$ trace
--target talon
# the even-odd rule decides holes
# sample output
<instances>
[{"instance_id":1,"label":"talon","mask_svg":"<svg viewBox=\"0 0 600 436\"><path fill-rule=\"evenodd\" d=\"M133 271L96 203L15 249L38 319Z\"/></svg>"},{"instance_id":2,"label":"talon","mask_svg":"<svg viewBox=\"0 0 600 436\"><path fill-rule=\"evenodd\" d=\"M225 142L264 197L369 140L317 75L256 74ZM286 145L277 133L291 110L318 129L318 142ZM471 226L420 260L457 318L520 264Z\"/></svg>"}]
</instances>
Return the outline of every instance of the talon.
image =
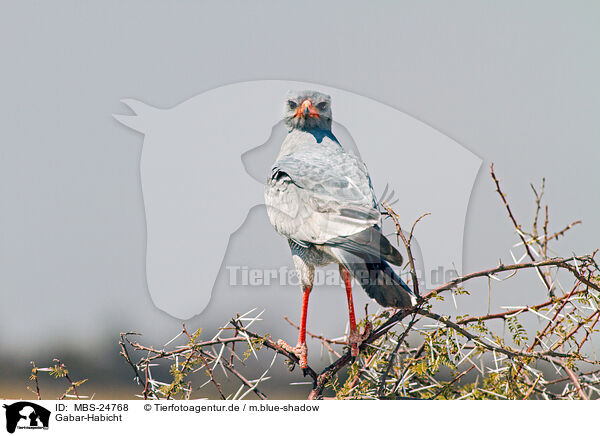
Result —
<instances>
[{"instance_id":1,"label":"talon","mask_svg":"<svg viewBox=\"0 0 600 436\"><path fill-rule=\"evenodd\" d=\"M299 363L300 367L303 371L308 368L307 359L307 348L306 343L298 343L295 348L291 346L281 339L277 341L278 345L285 350L294 355L299 359Z\"/></svg>"},{"instance_id":2,"label":"talon","mask_svg":"<svg viewBox=\"0 0 600 436\"><path fill-rule=\"evenodd\" d=\"M362 343L369 337L371 332L372 326L370 322L367 322L361 335L358 331L351 332L348 339L348 343L351 348L351 354L353 357L357 357L359 353L359 348Z\"/></svg>"}]
</instances>

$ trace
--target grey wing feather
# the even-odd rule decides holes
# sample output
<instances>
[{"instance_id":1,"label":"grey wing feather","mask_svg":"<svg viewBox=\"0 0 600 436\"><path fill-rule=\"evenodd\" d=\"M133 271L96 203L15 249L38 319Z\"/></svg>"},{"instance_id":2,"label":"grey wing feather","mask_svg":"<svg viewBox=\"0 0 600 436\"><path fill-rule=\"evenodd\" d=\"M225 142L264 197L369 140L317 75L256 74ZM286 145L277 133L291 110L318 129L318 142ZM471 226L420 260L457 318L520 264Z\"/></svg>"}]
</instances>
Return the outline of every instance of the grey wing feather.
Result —
<instances>
[{"instance_id":1,"label":"grey wing feather","mask_svg":"<svg viewBox=\"0 0 600 436\"><path fill-rule=\"evenodd\" d=\"M383 259L395 265L401 265L403 261L402 255L398 251L381 232L378 226L374 226L352 235L346 236L341 236L327 241L325 245L341 248L352 253L361 254L367 254L375 257L379 259Z\"/></svg>"},{"instance_id":2,"label":"grey wing feather","mask_svg":"<svg viewBox=\"0 0 600 436\"><path fill-rule=\"evenodd\" d=\"M374 299L381 305L385 307L392 307L403 308L412 307L416 302L415 294L397 274L393 270L386 261L379 258L364 254L360 255L336 247L331 249L334 255L351 273L370 297Z\"/></svg>"},{"instance_id":3,"label":"grey wing feather","mask_svg":"<svg viewBox=\"0 0 600 436\"><path fill-rule=\"evenodd\" d=\"M265 187L265 200L270 220L278 232L291 239L318 244L322 244L338 237L356 234L379 223L380 215L365 166L357 157L344 153L312 150L308 152L300 151L281 158L275 165Z\"/></svg>"}]
</instances>

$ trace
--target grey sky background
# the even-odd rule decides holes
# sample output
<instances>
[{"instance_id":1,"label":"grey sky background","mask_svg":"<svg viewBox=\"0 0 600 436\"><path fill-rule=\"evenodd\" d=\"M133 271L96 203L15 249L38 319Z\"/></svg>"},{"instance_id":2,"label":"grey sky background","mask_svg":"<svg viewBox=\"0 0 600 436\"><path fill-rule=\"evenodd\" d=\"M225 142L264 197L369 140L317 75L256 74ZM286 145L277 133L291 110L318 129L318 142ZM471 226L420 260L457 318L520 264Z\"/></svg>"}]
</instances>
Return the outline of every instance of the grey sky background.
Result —
<instances>
[{"instance_id":1,"label":"grey sky background","mask_svg":"<svg viewBox=\"0 0 600 436\"><path fill-rule=\"evenodd\" d=\"M487 170L492 160L520 220L527 223L534 212L529 182L538 183L545 175L551 220L556 228L581 217L585 223L556 245L562 254L588 252L600 246L598 189L600 73L599 5L594 2L460 2L403 2L355 3L351 2L253 3L148 2L144 1L90 3L66 2L3 2L0 8L0 41L2 57L0 72L0 230L0 350L3 355L28 356L41 348L51 350L72 347L91 353L93 341L115 340L119 331L143 330L146 342L163 343L179 329L180 322L157 309L150 300L145 279L146 228L138 168L143 137L116 122L110 114L125 112L119 100L128 96L167 109L209 89L243 80L282 79L320 83L370 97L409 114L452 138L485 161L473 191L465 228L463 270L472 271L510 260L508 249L517 240L491 185ZM502 284L492 296L492 305L526 304L536 297L527 293L527 284L538 285L533 273L516 287ZM468 311L487 310L487 282L481 282L465 307ZM194 327L223 324L237 308L227 311L227 300L223 311L189 323ZM286 307L266 307L271 317L298 316L295 294ZM316 309L309 318L309 327L317 332L329 321ZM344 306L321 311L343 319ZM261 211L253 211L250 218L262 223ZM411 164L409 147L400 166ZM290 340L295 333L288 329L281 335ZM240 237L232 243L257 243ZM428 183L426 174L414 183Z\"/></svg>"}]
</instances>

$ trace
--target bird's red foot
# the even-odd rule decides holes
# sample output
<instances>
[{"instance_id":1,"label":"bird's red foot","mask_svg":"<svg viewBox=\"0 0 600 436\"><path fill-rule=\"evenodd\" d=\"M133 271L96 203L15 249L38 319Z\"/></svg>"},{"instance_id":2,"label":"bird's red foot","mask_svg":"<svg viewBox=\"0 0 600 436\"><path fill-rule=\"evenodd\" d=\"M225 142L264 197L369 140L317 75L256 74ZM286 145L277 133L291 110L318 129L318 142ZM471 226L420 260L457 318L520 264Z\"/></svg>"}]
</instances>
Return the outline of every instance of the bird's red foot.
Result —
<instances>
[{"instance_id":1,"label":"bird's red foot","mask_svg":"<svg viewBox=\"0 0 600 436\"><path fill-rule=\"evenodd\" d=\"M357 357L359 353L359 348L362 343L369 337L372 327L371 323L367 322L364 329L362 334L356 330L350 333L348 340L348 344L350 345L351 353L352 357Z\"/></svg>"},{"instance_id":2,"label":"bird's red foot","mask_svg":"<svg viewBox=\"0 0 600 436\"><path fill-rule=\"evenodd\" d=\"M307 360L307 348L306 343L298 343L295 348L291 346L281 339L276 343L282 348L290 353L294 354L299 360L300 368L304 370L308 367Z\"/></svg>"}]
</instances>

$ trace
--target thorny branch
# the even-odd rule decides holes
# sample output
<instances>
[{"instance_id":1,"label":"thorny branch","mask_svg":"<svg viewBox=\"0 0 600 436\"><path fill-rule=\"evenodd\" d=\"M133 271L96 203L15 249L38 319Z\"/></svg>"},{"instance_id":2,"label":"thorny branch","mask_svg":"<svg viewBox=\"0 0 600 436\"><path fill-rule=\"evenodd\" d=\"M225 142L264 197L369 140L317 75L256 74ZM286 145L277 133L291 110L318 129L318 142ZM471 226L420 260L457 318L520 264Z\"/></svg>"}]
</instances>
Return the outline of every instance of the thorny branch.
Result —
<instances>
[{"instance_id":1,"label":"thorny branch","mask_svg":"<svg viewBox=\"0 0 600 436\"><path fill-rule=\"evenodd\" d=\"M499 181L494 172L494 167L492 163L490 170L491 176L496 186L496 190L502 200L505 207L517 233L522 241L528 256L534 263L536 260L529 245L526 241L520 225L518 223L510 207L505 195L501 189ZM552 294L552 286L548 280L548 279L539 266L535 267L547 288L549 293ZM534 231L536 231L538 213L539 209L539 201L541 201L541 196L537 197L538 205L538 209L536 209L536 216L534 220ZM543 181L542 190L543 191L544 182Z\"/></svg>"},{"instance_id":2,"label":"thorny branch","mask_svg":"<svg viewBox=\"0 0 600 436\"><path fill-rule=\"evenodd\" d=\"M42 399L39 385L39 373L48 373L56 379L62 379L66 380L68 384L67 388L57 399L61 400L69 398L74 398L78 400L89 398L86 396L80 396L77 388L88 380L84 379L78 381L74 381L69 374L69 370L63 362L58 358L53 359L54 365L43 368L37 367L33 361L31 363L32 367L30 379L34 382L34 388L27 387L28 389L36 394L36 399L40 400Z\"/></svg>"},{"instance_id":3,"label":"thorny branch","mask_svg":"<svg viewBox=\"0 0 600 436\"><path fill-rule=\"evenodd\" d=\"M535 198L535 216L529 232L518 222L492 166L489 171L495 188L506 211L524 253L520 260L463 275L421 295L415 308L404 310L385 309L364 318L362 325L372 324L373 328L360 346L360 355L353 359L346 341L308 332L309 336L320 342L330 355L333 363L318 371L315 361L303 373L312 383L308 399L323 398L326 391L338 398L490 398L548 399L571 398L589 399L600 397L600 363L593 355L590 340L598 330L600 315L600 270L592 254L566 257L550 256L550 244L582 221L575 221L555 232L549 232L548 206L543 204L544 182L539 190L532 186ZM277 356L284 356L293 371L299 359L281 347L267 334L258 334L253 327L262 314L252 311L235 317L210 340L200 340L200 331L190 335L185 327L174 340L186 340L180 345L158 349L130 340L136 333L121 333L121 354L133 370L136 381L144 386L141 396L145 398L174 398L177 394L188 399L208 384L220 398L239 399L251 393L262 400L268 397L258 389ZM537 271L546 291L524 290L534 296L542 296L542 301L476 315L445 315L434 312L435 303L451 292L453 298L470 295L467 287L480 278L497 281L514 280L523 269ZM413 287L418 295L419 283L411 246L415 225L407 238L403 233L399 215L383 202L384 215L393 220L398 238L404 242ZM270 366L257 378L249 379L238 369L252 356L260 362L265 354L271 354ZM152 368L164 361L171 362L172 382L160 382L152 375ZM242 383L235 393L226 394L224 381L218 381L217 367ZM246 349L241 357L236 352L236 343L245 344ZM494 322L504 323L503 333L492 326ZM537 332L531 325L537 322L541 325ZM290 326L299 327L286 317ZM201 384L199 374L205 374Z\"/></svg>"}]
</instances>

